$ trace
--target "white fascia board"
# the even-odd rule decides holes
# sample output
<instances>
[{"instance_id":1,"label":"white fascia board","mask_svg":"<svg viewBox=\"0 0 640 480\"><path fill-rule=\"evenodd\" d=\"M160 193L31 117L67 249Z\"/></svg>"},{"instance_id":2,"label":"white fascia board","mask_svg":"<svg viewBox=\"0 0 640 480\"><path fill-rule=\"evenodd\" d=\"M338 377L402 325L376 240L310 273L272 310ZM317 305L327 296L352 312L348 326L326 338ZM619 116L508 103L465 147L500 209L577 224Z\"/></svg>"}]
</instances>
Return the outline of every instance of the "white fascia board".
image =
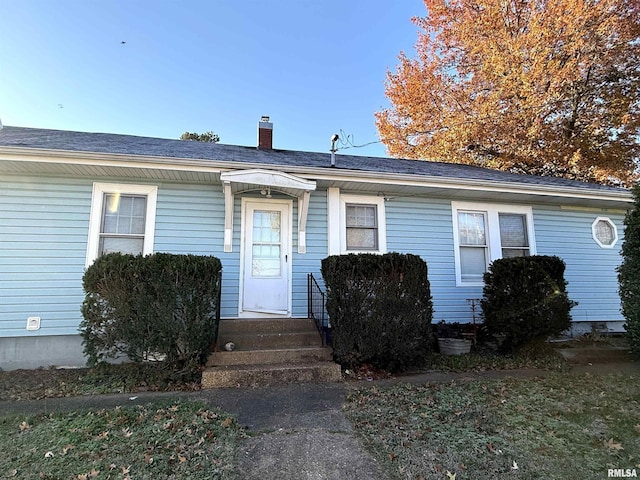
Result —
<instances>
[{"instance_id":1,"label":"white fascia board","mask_svg":"<svg viewBox=\"0 0 640 480\"><path fill-rule=\"evenodd\" d=\"M19 161L27 163L43 163L108 167L131 168L144 168L152 170L159 170L205 172L213 173L220 172L221 168L211 161L165 157L157 157L86 152L34 149L12 149L8 152L6 148L0 146L0 161Z\"/></svg>"},{"instance_id":2,"label":"white fascia board","mask_svg":"<svg viewBox=\"0 0 640 480\"><path fill-rule=\"evenodd\" d=\"M515 187L513 182L505 182L471 179L424 176L357 170L340 170L335 173L327 172L327 168L280 165L266 165L262 163L250 163L219 160L205 160L152 156L39 149L8 147L0 147L0 160L23 161L51 163L64 163L81 165L114 166L126 168L141 168L216 173L251 169L279 171L295 174L315 180L338 181L345 181L357 183L383 183L388 185L407 186L426 188L447 188L458 190L478 191L565 197L566 198L610 201L612 200L633 203L633 196L627 189L619 192L590 192L576 187L520 184ZM20 155L18 159L12 155Z\"/></svg>"},{"instance_id":3,"label":"white fascia board","mask_svg":"<svg viewBox=\"0 0 640 480\"><path fill-rule=\"evenodd\" d=\"M383 183L387 185L409 186L427 188L447 188L455 190L462 190L507 193L549 196L556 196L570 198L579 198L597 200L622 201L632 203L633 197L629 191L611 192L606 193L599 191L590 192L583 189L573 187L520 184L516 187L510 182L503 182L469 179L458 179L433 177L385 173L373 174L369 172L351 171L350 175L342 171L340 176L313 175L315 180L338 181L347 181L361 183Z\"/></svg>"}]
</instances>

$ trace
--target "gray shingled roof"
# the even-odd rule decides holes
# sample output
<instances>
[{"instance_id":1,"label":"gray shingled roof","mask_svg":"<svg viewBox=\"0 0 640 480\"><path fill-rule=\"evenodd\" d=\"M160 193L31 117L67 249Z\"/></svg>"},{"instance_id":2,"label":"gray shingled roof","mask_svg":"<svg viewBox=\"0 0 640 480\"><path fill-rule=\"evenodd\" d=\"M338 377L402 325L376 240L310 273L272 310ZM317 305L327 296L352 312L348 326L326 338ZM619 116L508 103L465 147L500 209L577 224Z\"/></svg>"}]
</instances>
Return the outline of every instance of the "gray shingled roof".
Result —
<instances>
[{"instance_id":1,"label":"gray shingled roof","mask_svg":"<svg viewBox=\"0 0 640 480\"><path fill-rule=\"evenodd\" d=\"M323 168L330 170L330 153L324 153L282 150L261 150L251 147L197 142L116 134L79 132L7 126L0 130L0 147L15 147L83 152L106 153L188 159L226 161L255 164ZM503 182L518 184L578 188L593 191L619 191L623 189L559 178L519 175L473 166L438 162L346 155L338 153L336 157L337 170L349 170L388 173L457 179Z\"/></svg>"}]
</instances>

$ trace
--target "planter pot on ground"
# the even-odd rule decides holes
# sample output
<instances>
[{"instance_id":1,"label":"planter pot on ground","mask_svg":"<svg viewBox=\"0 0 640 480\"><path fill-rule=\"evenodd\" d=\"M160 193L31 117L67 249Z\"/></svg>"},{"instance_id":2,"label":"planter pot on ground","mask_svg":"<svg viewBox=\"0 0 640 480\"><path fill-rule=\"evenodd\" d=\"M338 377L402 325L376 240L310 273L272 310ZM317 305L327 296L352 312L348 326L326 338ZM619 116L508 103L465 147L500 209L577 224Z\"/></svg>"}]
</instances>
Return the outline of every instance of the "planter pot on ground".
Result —
<instances>
[{"instance_id":1,"label":"planter pot on ground","mask_svg":"<svg viewBox=\"0 0 640 480\"><path fill-rule=\"evenodd\" d=\"M463 355L461 354L469 353L472 345L472 340L453 338L438 338L438 342L440 353L444 355Z\"/></svg>"}]
</instances>

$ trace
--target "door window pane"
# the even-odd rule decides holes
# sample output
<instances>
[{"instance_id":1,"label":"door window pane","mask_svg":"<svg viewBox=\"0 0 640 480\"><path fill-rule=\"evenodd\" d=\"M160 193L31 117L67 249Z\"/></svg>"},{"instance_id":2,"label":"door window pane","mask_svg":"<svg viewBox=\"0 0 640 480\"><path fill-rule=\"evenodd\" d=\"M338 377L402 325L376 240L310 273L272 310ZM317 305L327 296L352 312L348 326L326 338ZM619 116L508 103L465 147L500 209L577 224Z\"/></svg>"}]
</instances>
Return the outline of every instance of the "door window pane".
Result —
<instances>
[{"instance_id":1,"label":"door window pane","mask_svg":"<svg viewBox=\"0 0 640 480\"><path fill-rule=\"evenodd\" d=\"M251 265L252 277L277 277L281 275L281 211L254 210L253 214L252 245L252 261Z\"/></svg>"},{"instance_id":2,"label":"door window pane","mask_svg":"<svg viewBox=\"0 0 640 480\"><path fill-rule=\"evenodd\" d=\"M378 249L378 238L377 209L377 205L368 205L346 204L346 244L347 250L370 250L374 251Z\"/></svg>"}]
</instances>

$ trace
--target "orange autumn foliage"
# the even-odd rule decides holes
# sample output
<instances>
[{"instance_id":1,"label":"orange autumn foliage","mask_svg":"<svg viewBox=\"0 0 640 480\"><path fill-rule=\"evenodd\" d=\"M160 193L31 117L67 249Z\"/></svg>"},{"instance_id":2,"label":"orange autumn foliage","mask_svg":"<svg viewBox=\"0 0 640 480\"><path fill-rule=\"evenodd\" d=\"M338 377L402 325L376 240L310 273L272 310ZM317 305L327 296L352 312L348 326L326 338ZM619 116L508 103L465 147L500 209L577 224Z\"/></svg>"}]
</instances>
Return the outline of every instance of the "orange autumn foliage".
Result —
<instances>
[{"instance_id":1,"label":"orange autumn foliage","mask_svg":"<svg viewBox=\"0 0 640 480\"><path fill-rule=\"evenodd\" d=\"M412 19L420 29L415 58L400 54L396 72L388 72L385 92L392 106L376 113L376 124L381 138L392 156L471 164L520 173L557 176L601 183L628 184L634 180L640 149L640 0L425 0L428 16Z\"/></svg>"}]
</instances>

